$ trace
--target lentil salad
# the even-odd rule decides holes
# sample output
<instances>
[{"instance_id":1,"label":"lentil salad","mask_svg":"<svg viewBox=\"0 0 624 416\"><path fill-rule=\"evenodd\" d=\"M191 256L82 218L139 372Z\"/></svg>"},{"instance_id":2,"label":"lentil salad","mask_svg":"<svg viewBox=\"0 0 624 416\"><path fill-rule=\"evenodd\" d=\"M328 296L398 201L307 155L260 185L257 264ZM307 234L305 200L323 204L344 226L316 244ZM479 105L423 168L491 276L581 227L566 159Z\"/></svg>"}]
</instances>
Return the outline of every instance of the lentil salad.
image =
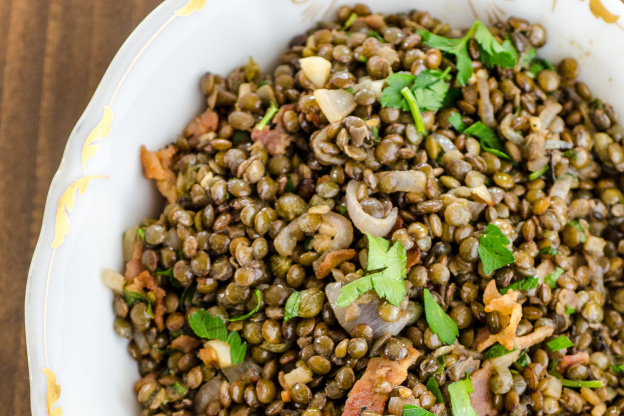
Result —
<instances>
[{"instance_id":1,"label":"lentil salad","mask_svg":"<svg viewBox=\"0 0 624 416\"><path fill-rule=\"evenodd\" d=\"M263 72L252 59L225 77L209 73L200 80L207 109L189 123L175 143L158 151L140 150L146 178L151 179L168 202L159 218L147 220L123 234L124 275L108 271L104 279L114 291L115 332L130 340L128 348L142 375L134 387L144 416L350 415L491 415L564 414L619 415L624 405L622 383L624 289L622 285L624 198L619 172L624 171L623 130L611 105L597 100L579 79L579 64L569 57L554 66L536 55L547 39L544 27L514 17L489 27L478 21L469 30L457 30L421 11L398 14L376 14L363 4L339 8L337 18L292 39L273 73Z\"/></svg>"}]
</instances>

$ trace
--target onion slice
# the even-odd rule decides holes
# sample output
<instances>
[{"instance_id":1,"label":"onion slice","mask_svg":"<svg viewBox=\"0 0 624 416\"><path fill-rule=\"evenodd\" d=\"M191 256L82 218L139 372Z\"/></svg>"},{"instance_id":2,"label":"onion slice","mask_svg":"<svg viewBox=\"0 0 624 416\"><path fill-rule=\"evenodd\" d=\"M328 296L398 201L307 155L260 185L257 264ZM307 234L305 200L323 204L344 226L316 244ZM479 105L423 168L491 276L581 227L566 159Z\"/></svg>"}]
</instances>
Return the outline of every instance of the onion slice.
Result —
<instances>
[{"instance_id":1,"label":"onion slice","mask_svg":"<svg viewBox=\"0 0 624 416\"><path fill-rule=\"evenodd\" d=\"M314 95L321 110L330 123L336 122L341 120L352 112L356 108L356 104L353 98L353 95L347 91L339 89L318 89L314 91Z\"/></svg>"},{"instance_id":2,"label":"onion slice","mask_svg":"<svg viewBox=\"0 0 624 416\"><path fill-rule=\"evenodd\" d=\"M395 206L386 218L380 219L375 218L365 213L360 203L357 199L356 193L358 188L362 182L353 180L348 185L346 189L346 200L347 210L354 225L363 233L369 233L374 236L381 237L387 235L395 224L398 217L398 210Z\"/></svg>"},{"instance_id":3,"label":"onion slice","mask_svg":"<svg viewBox=\"0 0 624 416\"><path fill-rule=\"evenodd\" d=\"M549 195L551 197L557 196L565 200L569 193L572 183L572 177L567 175L556 179L553 185L550 190Z\"/></svg>"},{"instance_id":4,"label":"onion slice","mask_svg":"<svg viewBox=\"0 0 624 416\"><path fill-rule=\"evenodd\" d=\"M323 88L329 78L331 70L331 62L319 56L313 56L309 57L298 59L302 70L305 75L312 83L317 88Z\"/></svg>"}]
</instances>

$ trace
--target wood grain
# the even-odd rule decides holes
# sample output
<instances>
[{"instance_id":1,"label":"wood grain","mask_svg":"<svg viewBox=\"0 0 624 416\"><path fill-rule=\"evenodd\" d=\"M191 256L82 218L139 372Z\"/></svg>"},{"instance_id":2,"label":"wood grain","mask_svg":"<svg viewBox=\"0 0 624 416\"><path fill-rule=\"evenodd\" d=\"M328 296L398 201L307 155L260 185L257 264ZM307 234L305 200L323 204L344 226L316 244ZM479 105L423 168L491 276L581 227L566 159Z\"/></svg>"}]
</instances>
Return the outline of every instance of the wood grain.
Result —
<instances>
[{"instance_id":1,"label":"wood grain","mask_svg":"<svg viewBox=\"0 0 624 416\"><path fill-rule=\"evenodd\" d=\"M0 307L0 375L0 413L15 416L30 416L30 403L24 331L24 295L28 269L41 224L45 199L50 182L59 164L65 144L71 130L86 106L112 58L123 42L140 21L159 4L157 0L0 0L0 248L0 293L4 294Z\"/></svg>"}]
</instances>

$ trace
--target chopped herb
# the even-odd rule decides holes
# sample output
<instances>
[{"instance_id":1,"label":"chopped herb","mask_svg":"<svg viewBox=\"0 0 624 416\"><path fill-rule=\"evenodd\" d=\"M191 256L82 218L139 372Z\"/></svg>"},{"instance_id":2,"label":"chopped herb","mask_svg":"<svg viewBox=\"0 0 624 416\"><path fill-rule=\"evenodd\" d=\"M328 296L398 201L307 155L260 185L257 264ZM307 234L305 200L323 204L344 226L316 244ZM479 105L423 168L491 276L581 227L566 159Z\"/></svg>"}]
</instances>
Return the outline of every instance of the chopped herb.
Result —
<instances>
[{"instance_id":1,"label":"chopped herb","mask_svg":"<svg viewBox=\"0 0 624 416\"><path fill-rule=\"evenodd\" d=\"M351 94L354 94L354 91L352 87L347 88L345 90Z\"/></svg>"},{"instance_id":2,"label":"chopped herb","mask_svg":"<svg viewBox=\"0 0 624 416\"><path fill-rule=\"evenodd\" d=\"M459 330L457 324L448 316L437 302L428 289L424 289L424 306L427 323L431 330L439 337L441 341L448 345L452 345L455 341L457 336L459 336Z\"/></svg>"},{"instance_id":3,"label":"chopped herb","mask_svg":"<svg viewBox=\"0 0 624 416\"><path fill-rule=\"evenodd\" d=\"M452 112L450 116L448 118L449 123L460 133L462 133L466 128L465 124L464 124L462 116L458 113L456 112Z\"/></svg>"},{"instance_id":4,"label":"chopped herb","mask_svg":"<svg viewBox=\"0 0 624 416\"><path fill-rule=\"evenodd\" d=\"M346 216L347 210L347 209L345 205L341 205L338 207L339 209L340 214L344 216L345 214Z\"/></svg>"},{"instance_id":5,"label":"chopped herb","mask_svg":"<svg viewBox=\"0 0 624 416\"><path fill-rule=\"evenodd\" d=\"M176 391L179 395L184 395L187 391L188 389L178 382L175 382L175 383L171 385L172 389Z\"/></svg>"},{"instance_id":6,"label":"chopped herb","mask_svg":"<svg viewBox=\"0 0 624 416\"><path fill-rule=\"evenodd\" d=\"M367 62L367 58L365 56L362 56L358 57L358 59L359 61L364 63Z\"/></svg>"},{"instance_id":7,"label":"chopped herb","mask_svg":"<svg viewBox=\"0 0 624 416\"><path fill-rule=\"evenodd\" d=\"M124 298L129 307L133 307L136 303L140 302L149 303L147 296L141 293L135 292L124 288L123 292Z\"/></svg>"},{"instance_id":8,"label":"chopped herb","mask_svg":"<svg viewBox=\"0 0 624 416\"><path fill-rule=\"evenodd\" d=\"M145 228L143 227L141 227L137 229L137 233L142 240L145 241Z\"/></svg>"},{"instance_id":9,"label":"chopped herb","mask_svg":"<svg viewBox=\"0 0 624 416\"><path fill-rule=\"evenodd\" d=\"M570 315L575 313L574 307L573 309L570 305L567 305L566 308L566 314Z\"/></svg>"},{"instance_id":10,"label":"chopped herb","mask_svg":"<svg viewBox=\"0 0 624 416\"><path fill-rule=\"evenodd\" d=\"M214 317L204 309L199 309L191 314L189 318L189 325L198 337L208 339L218 339L225 342L227 341L227 330L224 322L221 317Z\"/></svg>"},{"instance_id":11,"label":"chopped herb","mask_svg":"<svg viewBox=\"0 0 624 416\"><path fill-rule=\"evenodd\" d=\"M624 364L618 364L620 365L613 364L609 367L617 374L624 374Z\"/></svg>"},{"instance_id":12,"label":"chopped herb","mask_svg":"<svg viewBox=\"0 0 624 416\"><path fill-rule=\"evenodd\" d=\"M510 242L497 225L489 224L488 225L483 233L479 238L479 242L478 253L482 263L484 273L489 274L494 271L514 262L515 260L513 253L506 247Z\"/></svg>"},{"instance_id":13,"label":"chopped herb","mask_svg":"<svg viewBox=\"0 0 624 416\"><path fill-rule=\"evenodd\" d=\"M257 83L257 87L259 88L265 85L268 85L268 82L266 81L260 81Z\"/></svg>"},{"instance_id":14,"label":"chopped herb","mask_svg":"<svg viewBox=\"0 0 624 416\"><path fill-rule=\"evenodd\" d=\"M537 179L544 174L550 169L549 165L546 165L540 169L536 171L531 173L529 176L529 180L532 181L533 181Z\"/></svg>"},{"instance_id":15,"label":"chopped herb","mask_svg":"<svg viewBox=\"0 0 624 416\"><path fill-rule=\"evenodd\" d=\"M403 412L403 416L435 416L434 414L420 407L408 404L405 404Z\"/></svg>"},{"instance_id":16,"label":"chopped herb","mask_svg":"<svg viewBox=\"0 0 624 416\"><path fill-rule=\"evenodd\" d=\"M499 344L497 344L493 346L486 352L485 357L485 359L490 359L500 357L508 354L512 352L517 350L517 348L514 348L511 350L506 349L503 345Z\"/></svg>"},{"instance_id":17,"label":"chopped herb","mask_svg":"<svg viewBox=\"0 0 624 416\"><path fill-rule=\"evenodd\" d=\"M523 368L529 365L529 359L527 354L525 353L527 352L522 352L520 356L516 362L519 366Z\"/></svg>"},{"instance_id":18,"label":"chopped herb","mask_svg":"<svg viewBox=\"0 0 624 416\"><path fill-rule=\"evenodd\" d=\"M426 383L426 386L429 391L436 397L436 402L439 403L444 403L444 399L442 395L441 391L437 382L434 377L429 377L429 378Z\"/></svg>"},{"instance_id":19,"label":"chopped herb","mask_svg":"<svg viewBox=\"0 0 624 416\"><path fill-rule=\"evenodd\" d=\"M348 306L360 296L361 294L374 289L380 298L386 298L393 306L398 306L401 302L406 294L405 280L406 274L407 255L405 249L402 244L398 241L391 247L389 241L379 237L375 237L367 233L368 243L369 247L368 256L367 272L370 273L357 280L342 287L340 296L337 301L338 305L344 307Z\"/></svg>"},{"instance_id":20,"label":"chopped herb","mask_svg":"<svg viewBox=\"0 0 624 416\"><path fill-rule=\"evenodd\" d=\"M500 289L499 292L504 295L510 290L514 290L518 291L522 290L524 291L532 289L537 287L539 283L539 279L536 277L529 277L524 279L523 279L512 284L506 287Z\"/></svg>"},{"instance_id":21,"label":"chopped herb","mask_svg":"<svg viewBox=\"0 0 624 416\"><path fill-rule=\"evenodd\" d=\"M478 21L476 23L475 39L479 44L481 48L481 59L486 65L491 67L498 66L505 68L514 68L517 62L517 53L512 47L513 53L497 41L486 26L482 22Z\"/></svg>"},{"instance_id":22,"label":"chopped herb","mask_svg":"<svg viewBox=\"0 0 624 416\"><path fill-rule=\"evenodd\" d=\"M580 233L579 240L582 244L586 242L586 237L585 230L578 219L570 222L568 224L576 228Z\"/></svg>"},{"instance_id":23,"label":"chopped herb","mask_svg":"<svg viewBox=\"0 0 624 416\"><path fill-rule=\"evenodd\" d=\"M404 87L401 91L401 93L405 99L409 107L411 113L414 120L417 131L421 133L425 133L425 129L424 124L421 113L415 98L411 91L408 87Z\"/></svg>"},{"instance_id":24,"label":"chopped herb","mask_svg":"<svg viewBox=\"0 0 624 416\"><path fill-rule=\"evenodd\" d=\"M178 248L176 252L177 256L177 260L180 260L184 258L185 257L184 255L183 248L181 247L179 248Z\"/></svg>"},{"instance_id":25,"label":"chopped herb","mask_svg":"<svg viewBox=\"0 0 624 416\"><path fill-rule=\"evenodd\" d=\"M260 290L256 289L255 294L256 294L257 302L256 306L249 312L247 314L227 319L227 321L240 321L246 319L250 317L259 310L261 303L261 297Z\"/></svg>"},{"instance_id":26,"label":"chopped herb","mask_svg":"<svg viewBox=\"0 0 624 416\"><path fill-rule=\"evenodd\" d=\"M285 188L284 187L285 192L295 192L296 189L293 183L291 174L287 174L286 176L287 180Z\"/></svg>"},{"instance_id":27,"label":"chopped herb","mask_svg":"<svg viewBox=\"0 0 624 416\"><path fill-rule=\"evenodd\" d=\"M380 100L383 107L399 108L405 111L411 111L416 126L419 132L424 133L424 125L422 121L421 111L431 110L436 111L445 106L445 99L449 89L445 79L451 68L447 68L444 72L437 70L425 70L416 77L408 73L397 73L392 75L386 79L387 86L382 92Z\"/></svg>"},{"instance_id":28,"label":"chopped herb","mask_svg":"<svg viewBox=\"0 0 624 416\"><path fill-rule=\"evenodd\" d=\"M467 128L464 132L467 136L475 136L479 138L481 146L483 150L505 159L511 159L505 152L505 148L495 132L491 129L483 124L482 122L478 121Z\"/></svg>"},{"instance_id":29,"label":"chopped herb","mask_svg":"<svg viewBox=\"0 0 624 416\"><path fill-rule=\"evenodd\" d=\"M551 289L555 289L557 287L557 283L558 279L564 272L564 270L559 267L557 267L555 271L545 277L544 281L546 282Z\"/></svg>"},{"instance_id":30,"label":"chopped herb","mask_svg":"<svg viewBox=\"0 0 624 416\"><path fill-rule=\"evenodd\" d=\"M232 331L227 338L227 342L230 346L230 356L232 364L238 364L243 362L245 358L247 344L242 342L240 336L237 331Z\"/></svg>"},{"instance_id":31,"label":"chopped herb","mask_svg":"<svg viewBox=\"0 0 624 416\"><path fill-rule=\"evenodd\" d=\"M601 380L588 380L584 381L580 380L572 380L564 379L562 375L554 370L552 370L548 373L561 381L563 387L579 388L583 387L590 388L600 388L604 386Z\"/></svg>"},{"instance_id":32,"label":"chopped herb","mask_svg":"<svg viewBox=\"0 0 624 416\"><path fill-rule=\"evenodd\" d=\"M180 297L180 306L183 312L184 311L186 310L186 305L187 301L190 305L192 302L192 298L194 294L195 290L195 288L193 285L186 287L183 291Z\"/></svg>"},{"instance_id":33,"label":"chopped herb","mask_svg":"<svg viewBox=\"0 0 624 416\"><path fill-rule=\"evenodd\" d=\"M447 386L451 401L452 413L455 416L478 416L471 404L470 395L474 391L469 376L466 379L455 382Z\"/></svg>"},{"instance_id":34,"label":"chopped herb","mask_svg":"<svg viewBox=\"0 0 624 416\"><path fill-rule=\"evenodd\" d=\"M374 141L376 142L379 142L379 131L377 127L376 126L372 126L371 129L374 137Z\"/></svg>"},{"instance_id":35,"label":"chopped herb","mask_svg":"<svg viewBox=\"0 0 624 416\"><path fill-rule=\"evenodd\" d=\"M285 309L284 322L286 322L291 319L298 316L299 307L301 302L301 296L300 292L294 291L289 297L285 305Z\"/></svg>"},{"instance_id":36,"label":"chopped herb","mask_svg":"<svg viewBox=\"0 0 624 416\"><path fill-rule=\"evenodd\" d=\"M345 30L350 28L353 23L354 23L358 16L356 13L351 13L351 14L347 20L346 21L342 29Z\"/></svg>"},{"instance_id":37,"label":"chopped herb","mask_svg":"<svg viewBox=\"0 0 624 416\"><path fill-rule=\"evenodd\" d=\"M553 352L574 346L574 343L567 337L563 335L561 335L558 337L548 342L547 345Z\"/></svg>"},{"instance_id":38,"label":"chopped herb","mask_svg":"<svg viewBox=\"0 0 624 416\"><path fill-rule=\"evenodd\" d=\"M313 241L314 238L312 237L308 237L304 242L304 249L305 247L306 251L310 251L311 249L311 245Z\"/></svg>"},{"instance_id":39,"label":"chopped herb","mask_svg":"<svg viewBox=\"0 0 624 416\"><path fill-rule=\"evenodd\" d=\"M382 43L386 43L385 39L382 37L375 31L371 29L371 30L368 31L367 36L370 37L376 38L378 40Z\"/></svg>"},{"instance_id":40,"label":"chopped herb","mask_svg":"<svg viewBox=\"0 0 624 416\"><path fill-rule=\"evenodd\" d=\"M156 269L156 274L160 275L162 276L173 277L173 267L170 268L165 270L163 270L159 268Z\"/></svg>"},{"instance_id":41,"label":"chopped herb","mask_svg":"<svg viewBox=\"0 0 624 416\"><path fill-rule=\"evenodd\" d=\"M544 248L539 251L539 254L541 254L553 256L557 254L558 252L557 250L549 246Z\"/></svg>"},{"instance_id":42,"label":"chopped herb","mask_svg":"<svg viewBox=\"0 0 624 416\"><path fill-rule=\"evenodd\" d=\"M524 55L522 58L521 63L521 67L524 68L528 67L536 56L537 52L537 50L532 46L530 46L528 51Z\"/></svg>"},{"instance_id":43,"label":"chopped herb","mask_svg":"<svg viewBox=\"0 0 624 416\"><path fill-rule=\"evenodd\" d=\"M534 78L543 70L546 69L555 70L555 67L547 61L543 59L535 57L531 62L529 65L528 71L532 74Z\"/></svg>"},{"instance_id":44,"label":"chopped herb","mask_svg":"<svg viewBox=\"0 0 624 416\"><path fill-rule=\"evenodd\" d=\"M169 331L169 336L172 340L186 333L185 332L183 329L178 329L180 330L173 331Z\"/></svg>"},{"instance_id":45,"label":"chopped herb","mask_svg":"<svg viewBox=\"0 0 624 416\"><path fill-rule=\"evenodd\" d=\"M571 160L577 160L579 156L579 152L577 150L571 149L573 150L570 150L563 152L564 157L565 157Z\"/></svg>"},{"instance_id":46,"label":"chopped herb","mask_svg":"<svg viewBox=\"0 0 624 416\"><path fill-rule=\"evenodd\" d=\"M256 126L257 130L262 130L272 119L275 114L279 111L279 109L275 102L271 102L270 107L267 111L265 115L261 120Z\"/></svg>"}]
</instances>

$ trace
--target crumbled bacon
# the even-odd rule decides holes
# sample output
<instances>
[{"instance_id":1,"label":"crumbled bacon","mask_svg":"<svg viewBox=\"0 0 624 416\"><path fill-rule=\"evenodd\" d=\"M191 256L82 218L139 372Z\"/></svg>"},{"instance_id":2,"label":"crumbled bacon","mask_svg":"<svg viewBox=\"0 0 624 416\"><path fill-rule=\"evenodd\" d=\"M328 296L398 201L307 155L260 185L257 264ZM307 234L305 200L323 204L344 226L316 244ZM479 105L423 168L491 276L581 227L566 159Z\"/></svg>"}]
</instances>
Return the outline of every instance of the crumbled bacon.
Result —
<instances>
[{"instance_id":1,"label":"crumbled bacon","mask_svg":"<svg viewBox=\"0 0 624 416\"><path fill-rule=\"evenodd\" d=\"M408 368L413 365L420 353L415 348L408 348L408 356L398 361L394 361L382 358L371 358L361 379L356 382L347 398L342 416L359 416L362 412L366 410L383 414L387 402L389 397L389 393L378 392L376 388L377 385L387 381L394 387L398 386L406 379Z\"/></svg>"},{"instance_id":2,"label":"crumbled bacon","mask_svg":"<svg viewBox=\"0 0 624 416\"><path fill-rule=\"evenodd\" d=\"M499 414L494 405L494 395L491 391L489 385L489 381L492 374L490 370L485 368L481 368L475 372L470 376L473 391L470 395L471 404L478 416L495 416Z\"/></svg>"},{"instance_id":3,"label":"crumbled bacon","mask_svg":"<svg viewBox=\"0 0 624 416\"><path fill-rule=\"evenodd\" d=\"M490 334L488 338L477 345L477 350L482 351L497 342L503 345L508 349L513 349L516 337L516 330L522 316L522 309L520 305L517 301L519 293L513 290L509 290L505 295L501 295L497 290L495 281L491 280L484 292L483 298L486 312L498 311L501 315L503 319L503 330L496 334Z\"/></svg>"},{"instance_id":4,"label":"crumbled bacon","mask_svg":"<svg viewBox=\"0 0 624 416\"><path fill-rule=\"evenodd\" d=\"M147 179L155 179L157 187L163 196L165 196L170 203L174 203L177 198L176 181L175 173L171 169L173 156L177 153L177 148L170 146L157 152L148 151L143 145L140 150L141 159Z\"/></svg>"},{"instance_id":5,"label":"crumbled bacon","mask_svg":"<svg viewBox=\"0 0 624 416\"><path fill-rule=\"evenodd\" d=\"M128 289L136 293L144 293L144 289L146 288L154 294L155 299L154 316L154 320L159 330L162 331L165 329L164 322L164 317L165 309L163 301L166 294L165 289L160 288L152 275L147 271L143 271L132 279L132 283L127 286Z\"/></svg>"},{"instance_id":6,"label":"crumbled bacon","mask_svg":"<svg viewBox=\"0 0 624 416\"><path fill-rule=\"evenodd\" d=\"M271 129L266 126L261 130L255 128L252 130L251 137L254 142L261 142L267 150L269 154L274 155L285 153L293 138L285 129L283 123L283 117L285 112L296 108L296 104L288 104L282 106L273 118L272 122L276 125Z\"/></svg>"},{"instance_id":7,"label":"crumbled bacon","mask_svg":"<svg viewBox=\"0 0 624 416\"><path fill-rule=\"evenodd\" d=\"M572 366L577 364L581 364L586 365L590 363L590 355L586 352L578 352L577 354L571 355L567 355L563 357L557 369L558 373L564 374L567 369Z\"/></svg>"},{"instance_id":8,"label":"crumbled bacon","mask_svg":"<svg viewBox=\"0 0 624 416\"><path fill-rule=\"evenodd\" d=\"M344 262L350 260L355 257L356 253L354 249L346 249L334 251L328 254L323 261L319 266L316 275L316 279L322 279L329 275L332 269Z\"/></svg>"},{"instance_id":9,"label":"crumbled bacon","mask_svg":"<svg viewBox=\"0 0 624 416\"><path fill-rule=\"evenodd\" d=\"M214 112L211 108L207 108L202 114L192 120L186 127L184 131L185 136L190 137L194 137L199 136L208 132L213 132L217 130L219 121L219 118L216 112Z\"/></svg>"}]
</instances>

